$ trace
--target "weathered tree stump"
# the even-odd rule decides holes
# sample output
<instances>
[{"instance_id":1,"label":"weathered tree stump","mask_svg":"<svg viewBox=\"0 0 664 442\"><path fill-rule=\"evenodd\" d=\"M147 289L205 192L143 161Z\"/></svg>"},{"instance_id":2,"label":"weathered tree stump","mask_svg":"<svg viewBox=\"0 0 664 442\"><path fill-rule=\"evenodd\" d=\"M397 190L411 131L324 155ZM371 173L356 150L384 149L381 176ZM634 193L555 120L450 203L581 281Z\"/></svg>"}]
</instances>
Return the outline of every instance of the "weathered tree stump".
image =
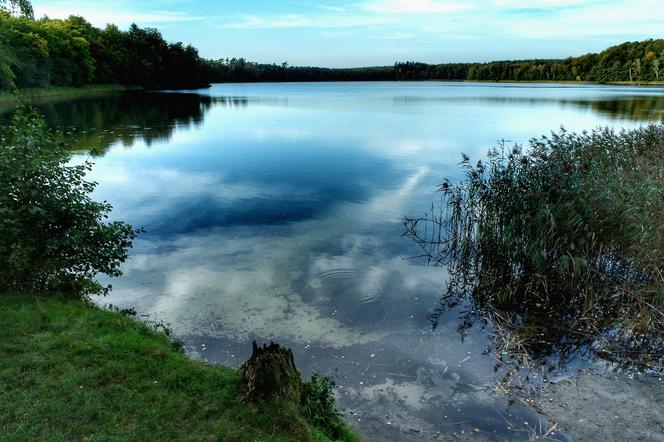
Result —
<instances>
[{"instance_id":1,"label":"weathered tree stump","mask_svg":"<svg viewBox=\"0 0 664 442\"><path fill-rule=\"evenodd\" d=\"M295 365L292 351L272 342L267 346L259 347L254 340L252 354L249 360L240 367L240 376L245 388L245 401L255 402L278 399L289 401L295 404L299 404L302 390L302 382L300 372Z\"/></svg>"}]
</instances>

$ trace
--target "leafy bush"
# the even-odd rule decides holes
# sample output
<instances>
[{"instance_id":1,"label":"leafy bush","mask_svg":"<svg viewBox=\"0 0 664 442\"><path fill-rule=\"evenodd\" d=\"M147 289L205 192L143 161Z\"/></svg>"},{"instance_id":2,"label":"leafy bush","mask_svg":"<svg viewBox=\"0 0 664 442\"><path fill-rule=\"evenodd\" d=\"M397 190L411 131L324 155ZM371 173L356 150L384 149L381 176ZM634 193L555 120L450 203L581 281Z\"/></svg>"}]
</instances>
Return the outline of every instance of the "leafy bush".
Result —
<instances>
[{"instance_id":1,"label":"leafy bush","mask_svg":"<svg viewBox=\"0 0 664 442\"><path fill-rule=\"evenodd\" d=\"M317 372L314 372L310 381L303 384L302 403L302 413L309 423L322 431L328 436L335 440L349 437L350 433L336 407L334 392L335 383L329 378Z\"/></svg>"},{"instance_id":2,"label":"leafy bush","mask_svg":"<svg viewBox=\"0 0 664 442\"><path fill-rule=\"evenodd\" d=\"M44 291L83 296L108 292L110 286L104 287L94 280L95 275L102 273L113 277L121 275L119 265L127 259L127 252L138 231L123 222L105 222L112 205L93 201L89 196L97 184L84 180L93 165L89 162L77 165L70 164L71 158L58 135L50 132L41 118L29 109L19 108L15 114L10 125L3 131L0 141L0 291Z\"/></svg>"},{"instance_id":3,"label":"leafy bush","mask_svg":"<svg viewBox=\"0 0 664 442\"><path fill-rule=\"evenodd\" d=\"M15 10L19 12L23 17L32 18L34 17L34 12L30 0L0 0L0 12L5 11L10 12L11 10Z\"/></svg>"},{"instance_id":4,"label":"leafy bush","mask_svg":"<svg viewBox=\"0 0 664 442\"><path fill-rule=\"evenodd\" d=\"M531 141L528 149L499 147L489 153L488 162L472 165L466 156L461 164L465 171L465 179L456 185L446 182L439 187L442 192L441 205L424 218L405 220L405 234L416 240L433 264L447 266L450 274L446 298L451 303L466 299L503 322L516 326L526 344L545 344L543 350L550 350L550 344L571 337L591 342L601 338L608 347L630 349L630 356L648 357L648 349L661 344L664 332L664 143L664 126L652 126L618 133L608 129L578 134L563 132Z\"/></svg>"}]
</instances>

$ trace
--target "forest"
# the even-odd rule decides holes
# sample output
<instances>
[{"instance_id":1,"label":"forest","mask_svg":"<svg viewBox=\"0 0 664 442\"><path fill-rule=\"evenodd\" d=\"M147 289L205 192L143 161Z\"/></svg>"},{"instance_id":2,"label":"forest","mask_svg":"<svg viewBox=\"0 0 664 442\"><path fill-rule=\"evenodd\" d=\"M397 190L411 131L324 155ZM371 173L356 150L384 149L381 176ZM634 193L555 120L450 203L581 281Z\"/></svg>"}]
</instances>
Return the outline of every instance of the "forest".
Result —
<instances>
[{"instance_id":1,"label":"forest","mask_svg":"<svg viewBox=\"0 0 664 442\"><path fill-rule=\"evenodd\" d=\"M312 67L290 67L285 63L281 65L252 63L242 59L204 60L208 77L213 82L264 82L287 81L407 81L430 80L457 81L578 81L602 83L613 82L656 82L664 80L664 39L648 40L640 42L628 42L609 48L598 54L590 54L558 60L530 60L498 61L486 63L463 63L429 64L417 62L397 62L393 66L339 69Z\"/></svg>"},{"instance_id":2,"label":"forest","mask_svg":"<svg viewBox=\"0 0 664 442\"><path fill-rule=\"evenodd\" d=\"M96 28L81 17L72 16L65 20L43 18L38 20L32 18L30 9L21 14L13 15L8 8L0 8L0 90L65 86L75 87L92 84L111 84L134 85L152 88L199 87L207 84L203 61L194 47L180 43L167 43L157 29L143 28L133 25L126 31L120 30L117 26L109 25L104 29Z\"/></svg>"},{"instance_id":3,"label":"forest","mask_svg":"<svg viewBox=\"0 0 664 442\"><path fill-rule=\"evenodd\" d=\"M417 62L398 62L391 66L352 68L330 68L290 66L286 63L268 64L250 62L242 58L209 60L202 58L194 46L167 42L157 29L132 25L125 31L110 23L103 30L94 26L81 17L71 16L66 20L43 18L35 19L28 0L0 0L0 91L30 88L59 87L74 87L99 84L115 84L158 88L195 88L218 82L354 81L446 80L451 81L578 81L604 83L609 82L656 82L664 80L664 39L627 42L610 48L598 54L589 54L557 60L525 60L470 63L429 64Z\"/></svg>"}]
</instances>

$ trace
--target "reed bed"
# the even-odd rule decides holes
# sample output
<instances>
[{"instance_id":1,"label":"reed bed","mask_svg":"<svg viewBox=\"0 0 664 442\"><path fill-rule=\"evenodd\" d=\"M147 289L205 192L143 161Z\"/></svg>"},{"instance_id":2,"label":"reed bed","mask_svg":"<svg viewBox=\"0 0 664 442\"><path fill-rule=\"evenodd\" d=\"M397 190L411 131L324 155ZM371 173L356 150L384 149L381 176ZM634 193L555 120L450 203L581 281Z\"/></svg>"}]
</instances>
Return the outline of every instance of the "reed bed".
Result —
<instances>
[{"instance_id":1,"label":"reed bed","mask_svg":"<svg viewBox=\"0 0 664 442\"><path fill-rule=\"evenodd\" d=\"M530 141L526 147L499 145L489 152L486 160L473 163L466 155L460 164L464 172L463 180L455 183L447 181L440 185L440 199L423 217L405 219L404 235L413 239L431 265L447 267L450 276L444 296L447 305L468 301L501 330L496 336L512 336L510 340L536 358L582 348L616 360L629 361L645 367L662 366L664 327L664 125L653 125L631 130L615 131L608 128L573 134L564 130Z\"/></svg>"}]
</instances>

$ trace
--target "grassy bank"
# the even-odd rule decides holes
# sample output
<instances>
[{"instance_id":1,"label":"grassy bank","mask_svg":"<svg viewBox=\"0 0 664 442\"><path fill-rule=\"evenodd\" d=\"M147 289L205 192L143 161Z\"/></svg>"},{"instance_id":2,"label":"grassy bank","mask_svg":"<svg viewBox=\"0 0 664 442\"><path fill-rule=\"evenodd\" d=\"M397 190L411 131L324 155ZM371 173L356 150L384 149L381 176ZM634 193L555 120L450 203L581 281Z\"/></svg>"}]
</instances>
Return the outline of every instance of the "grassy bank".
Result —
<instances>
[{"instance_id":1,"label":"grassy bank","mask_svg":"<svg viewBox=\"0 0 664 442\"><path fill-rule=\"evenodd\" d=\"M11 103L21 99L25 99L29 100L52 97L65 96L78 96L107 93L112 92L120 92L136 90L141 90L142 88L134 86L111 85L91 85L78 88L72 87L59 87L39 88L23 89L13 92L0 91L0 103Z\"/></svg>"},{"instance_id":2,"label":"grassy bank","mask_svg":"<svg viewBox=\"0 0 664 442\"><path fill-rule=\"evenodd\" d=\"M166 335L119 313L103 310L79 301L34 295L0 294L0 308L3 318L0 333L0 440L14 441L29 440L214 440L247 441L328 440L321 432L311 427L298 411L287 407L252 407L240 401L240 384L237 370L195 362L179 351ZM354 436L347 431L344 440L353 440Z\"/></svg>"}]
</instances>

